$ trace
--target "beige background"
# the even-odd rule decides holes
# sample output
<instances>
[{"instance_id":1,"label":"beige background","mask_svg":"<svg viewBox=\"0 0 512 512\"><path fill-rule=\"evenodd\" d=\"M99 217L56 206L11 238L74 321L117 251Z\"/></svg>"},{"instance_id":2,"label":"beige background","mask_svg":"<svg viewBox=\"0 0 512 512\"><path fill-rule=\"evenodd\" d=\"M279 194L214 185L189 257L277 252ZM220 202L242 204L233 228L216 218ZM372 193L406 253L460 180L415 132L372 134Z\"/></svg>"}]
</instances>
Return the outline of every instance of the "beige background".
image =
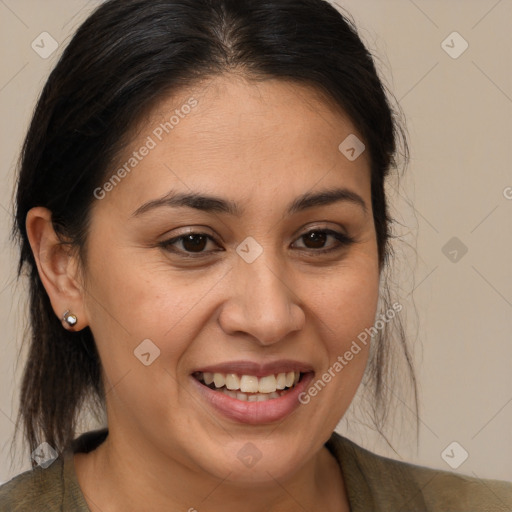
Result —
<instances>
[{"instance_id":1,"label":"beige background","mask_svg":"<svg viewBox=\"0 0 512 512\"><path fill-rule=\"evenodd\" d=\"M512 480L512 259L512 173L510 157L512 126L512 69L511 0L338 0L352 14L366 43L377 57L382 75L400 102L407 118L413 159L393 201L396 216L406 225L402 232L399 297L404 307L416 359L420 393L420 435L418 448L410 435L395 439L396 453L391 452L384 442L369 429L359 424L342 421L338 430L372 450L413 462L452 471L440 454L455 440L470 456L455 471L482 477ZM80 0L0 0L0 106L2 114L0 125L0 324L2 328L2 357L0 361L0 481L5 481L28 465L28 457L12 460L10 451L21 363L17 364L17 354L26 316L23 288L14 283L16 255L9 240L15 161L37 96L52 66L76 27L99 2ZM32 50L31 42L43 32L49 32L61 46L46 61ZM447 54L441 44L455 30L470 44L467 50L455 60ZM457 263L449 260L442 249L453 236L469 250ZM461 40L451 37L447 41L452 53L461 50ZM405 405L399 412L409 426L413 415ZM462 448L455 447L451 460L459 460ZM419 314L416 320L413 301Z\"/></svg>"}]
</instances>

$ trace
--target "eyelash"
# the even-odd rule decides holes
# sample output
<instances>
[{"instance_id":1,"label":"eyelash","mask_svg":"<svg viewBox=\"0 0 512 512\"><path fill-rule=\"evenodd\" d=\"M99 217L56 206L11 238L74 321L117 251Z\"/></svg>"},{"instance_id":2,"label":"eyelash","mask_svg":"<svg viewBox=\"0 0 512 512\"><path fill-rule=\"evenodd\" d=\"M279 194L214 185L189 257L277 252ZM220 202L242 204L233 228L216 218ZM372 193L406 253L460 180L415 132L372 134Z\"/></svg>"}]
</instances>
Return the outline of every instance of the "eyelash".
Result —
<instances>
[{"instance_id":1,"label":"eyelash","mask_svg":"<svg viewBox=\"0 0 512 512\"><path fill-rule=\"evenodd\" d=\"M355 243L355 239L345 234L328 229L312 229L299 237L298 240L312 233L323 234L334 237L339 242L335 247L328 249L300 249L303 251L312 252L318 254L326 254L343 249ZM181 241L190 236L203 236L216 243L216 241L209 234L198 232L190 232L162 242L158 244L158 245L168 251L181 255L186 258L199 258L203 257L211 252L219 252L217 251L202 252L196 253L188 252L172 248L173 244Z\"/></svg>"}]
</instances>

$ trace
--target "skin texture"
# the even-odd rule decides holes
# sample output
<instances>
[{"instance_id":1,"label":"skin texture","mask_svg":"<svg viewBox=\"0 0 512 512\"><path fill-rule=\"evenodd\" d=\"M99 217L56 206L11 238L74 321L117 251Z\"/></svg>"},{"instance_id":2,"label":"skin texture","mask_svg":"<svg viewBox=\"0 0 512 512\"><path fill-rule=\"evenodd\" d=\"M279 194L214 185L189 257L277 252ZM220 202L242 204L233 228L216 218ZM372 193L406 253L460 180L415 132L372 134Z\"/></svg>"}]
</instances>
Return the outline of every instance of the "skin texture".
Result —
<instances>
[{"instance_id":1,"label":"skin texture","mask_svg":"<svg viewBox=\"0 0 512 512\"><path fill-rule=\"evenodd\" d=\"M200 396L192 380L191 373L202 366L237 360L262 362L290 358L313 365L316 380L346 352L359 333L373 324L377 307L379 280L378 255L371 203L370 174L368 151L351 163L337 148L350 133L362 138L347 117L307 87L275 80L255 82L231 75L218 77L160 103L138 127L137 133L111 170L115 172L169 114L193 96L199 103L141 162L102 199L94 201L84 269L75 254L58 245L46 208L33 208L27 217L28 232L43 283L59 318L68 308L79 317L74 331L90 325L100 354L107 391L108 439L95 451L74 456L78 478L92 511L142 510L259 511L313 510L349 510L342 476L336 461L323 446L350 404L361 381L369 351L365 347L317 396L281 421L262 425L248 425L224 417ZM240 218L223 213L208 213L189 208L160 207L137 216L131 215L143 204L173 191L212 194L238 203L245 211ZM290 216L285 213L289 204L303 193L343 187L362 196L368 211L349 201L314 207ZM174 242L175 253L157 244L188 232L205 233L213 238L199 248L206 256L187 258L193 244ZM319 251L340 246L333 235L313 244L303 236L314 229L330 229L352 236L356 242L323 255ZM236 247L250 235L263 247L263 253L250 265L237 254ZM133 353L142 340L150 338L158 347L161 355L147 367ZM249 469L236 456L249 441L263 454L257 464Z\"/></svg>"}]
</instances>

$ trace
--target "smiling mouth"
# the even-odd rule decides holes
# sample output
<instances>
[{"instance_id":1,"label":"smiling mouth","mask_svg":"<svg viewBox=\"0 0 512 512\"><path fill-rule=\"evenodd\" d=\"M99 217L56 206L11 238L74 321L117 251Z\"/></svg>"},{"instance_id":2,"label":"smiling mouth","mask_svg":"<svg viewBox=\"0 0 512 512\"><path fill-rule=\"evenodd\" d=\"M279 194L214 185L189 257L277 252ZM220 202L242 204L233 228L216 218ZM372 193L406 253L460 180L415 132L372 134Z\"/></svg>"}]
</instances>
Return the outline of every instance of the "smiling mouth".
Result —
<instances>
[{"instance_id":1,"label":"smiling mouth","mask_svg":"<svg viewBox=\"0 0 512 512\"><path fill-rule=\"evenodd\" d=\"M193 377L207 387L214 391L222 393L230 397L241 401L258 402L279 398L289 392L302 378L306 374L299 372L292 371L285 373L271 374L260 378L250 375L241 375L233 373L224 373L194 372Z\"/></svg>"}]
</instances>

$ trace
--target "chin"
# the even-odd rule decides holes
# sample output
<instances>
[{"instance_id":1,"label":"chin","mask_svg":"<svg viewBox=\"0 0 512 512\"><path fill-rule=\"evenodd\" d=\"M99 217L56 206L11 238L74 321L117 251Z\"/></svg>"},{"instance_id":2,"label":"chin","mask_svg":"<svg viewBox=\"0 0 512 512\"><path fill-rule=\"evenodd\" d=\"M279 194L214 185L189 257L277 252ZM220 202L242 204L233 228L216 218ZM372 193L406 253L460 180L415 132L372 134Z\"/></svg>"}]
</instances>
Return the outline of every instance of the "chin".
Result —
<instances>
[{"instance_id":1,"label":"chin","mask_svg":"<svg viewBox=\"0 0 512 512\"><path fill-rule=\"evenodd\" d=\"M232 446L226 446L224 451L215 450L201 465L203 469L216 478L224 480L241 485L249 484L253 485L258 483L265 484L279 480L285 480L293 475L301 465L300 458L296 448L291 447L286 450L279 450L273 447L269 442L242 442L233 443Z\"/></svg>"}]
</instances>

